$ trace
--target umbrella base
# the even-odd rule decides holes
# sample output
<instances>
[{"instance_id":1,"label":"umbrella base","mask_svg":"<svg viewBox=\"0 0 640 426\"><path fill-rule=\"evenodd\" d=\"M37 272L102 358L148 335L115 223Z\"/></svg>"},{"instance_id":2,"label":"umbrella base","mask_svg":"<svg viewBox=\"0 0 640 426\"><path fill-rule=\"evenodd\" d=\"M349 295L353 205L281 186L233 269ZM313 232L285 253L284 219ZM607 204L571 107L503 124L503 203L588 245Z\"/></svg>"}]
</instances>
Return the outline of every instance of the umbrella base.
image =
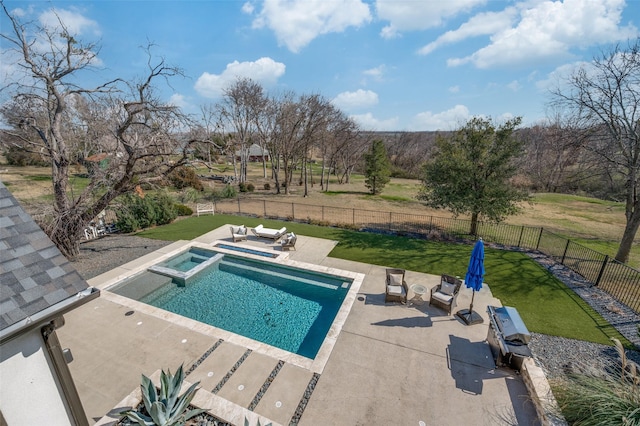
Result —
<instances>
[{"instance_id":1,"label":"umbrella base","mask_svg":"<svg viewBox=\"0 0 640 426\"><path fill-rule=\"evenodd\" d=\"M484 320L477 312L473 311L470 312L469 309L464 309L457 312L456 315L467 325L481 324Z\"/></svg>"}]
</instances>

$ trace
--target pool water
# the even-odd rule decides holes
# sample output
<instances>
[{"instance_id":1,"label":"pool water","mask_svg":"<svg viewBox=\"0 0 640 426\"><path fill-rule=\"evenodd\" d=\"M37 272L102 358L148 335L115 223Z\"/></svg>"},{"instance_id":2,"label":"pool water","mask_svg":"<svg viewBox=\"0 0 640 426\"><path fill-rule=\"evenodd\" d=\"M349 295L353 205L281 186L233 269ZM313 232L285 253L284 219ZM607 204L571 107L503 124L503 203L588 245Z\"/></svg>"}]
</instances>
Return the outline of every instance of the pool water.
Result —
<instances>
[{"instance_id":1,"label":"pool water","mask_svg":"<svg viewBox=\"0 0 640 426\"><path fill-rule=\"evenodd\" d=\"M151 305L285 350L309 358L315 357L348 291L352 280L306 270L225 254L223 259L209 266L182 286L167 278L145 294L129 295L135 290L114 289L115 292ZM134 280L143 288L146 282L159 281L157 277L140 277Z\"/></svg>"}]
</instances>

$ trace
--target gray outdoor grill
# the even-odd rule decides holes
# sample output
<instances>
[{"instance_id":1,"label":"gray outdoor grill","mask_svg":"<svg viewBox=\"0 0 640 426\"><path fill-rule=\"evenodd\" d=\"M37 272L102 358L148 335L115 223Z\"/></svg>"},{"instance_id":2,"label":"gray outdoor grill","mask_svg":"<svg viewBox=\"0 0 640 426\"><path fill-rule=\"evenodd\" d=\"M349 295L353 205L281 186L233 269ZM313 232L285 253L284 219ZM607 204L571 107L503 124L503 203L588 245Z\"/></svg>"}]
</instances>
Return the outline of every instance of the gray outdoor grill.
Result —
<instances>
[{"instance_id":1,"label":"gray outdoor grill","mask_svg":"<svg viewBox=\"0 0 640 426\"><path fill-rule=\"evenodd\" d=\"M500 307L488 306L487 311L489 315L490 325L488 332L487 339L497 366L507 366L516 370L520 370L525 359L532 356L528 344L532 338L529 332L516 309L512 307Z\"/></svg>"}]
</instances>

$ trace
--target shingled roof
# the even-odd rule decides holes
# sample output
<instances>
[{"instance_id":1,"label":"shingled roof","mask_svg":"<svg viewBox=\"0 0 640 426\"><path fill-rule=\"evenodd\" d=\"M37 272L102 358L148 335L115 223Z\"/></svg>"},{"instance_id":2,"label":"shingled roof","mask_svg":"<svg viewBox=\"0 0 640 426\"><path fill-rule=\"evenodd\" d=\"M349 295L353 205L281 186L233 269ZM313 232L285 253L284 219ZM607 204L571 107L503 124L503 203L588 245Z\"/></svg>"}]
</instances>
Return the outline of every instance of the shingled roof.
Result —
<instances>
[{"instance_id":1,"label":"shingled roof","mask_svg":"<svg viewBox=\"0 0 640 426\"><path fill-rule=\"evenodd\" d=\"M42 230L22 208L1 181L0 184L0 331L3 330L71 298L79 298L78 294L89 287L86 282Z\"/></svg>"}]
</instances>

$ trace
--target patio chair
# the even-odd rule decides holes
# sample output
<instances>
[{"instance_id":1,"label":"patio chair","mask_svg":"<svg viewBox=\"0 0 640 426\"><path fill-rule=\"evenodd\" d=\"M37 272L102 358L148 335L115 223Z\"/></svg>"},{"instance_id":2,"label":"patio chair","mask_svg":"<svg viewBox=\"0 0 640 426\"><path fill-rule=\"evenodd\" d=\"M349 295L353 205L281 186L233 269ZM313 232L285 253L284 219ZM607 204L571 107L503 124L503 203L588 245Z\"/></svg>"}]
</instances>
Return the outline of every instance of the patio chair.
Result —
<instances>
[{"instance_id":1,"label":"patio chair","mask_svg":"<svg viewBox=\"0 0 640 426\"><path fill-rule=\"evenodd\" d=\"M286 227L282 227L282 228L278 230L270 228L265 228L261 223L259 225L251 229L254 234L255 235L260 238L264 238L271 239L278 241L286 232Z\"/></svg>"},{"instance_id":2,"label":"patio chair","mask_svg":"<svg viewBox=\"0 0 640 426\"><path fill-rule=\"evenodd\" d=\"M247 236L248 232L247 228L243 225L239 225L241 226L231 226L230 228L232 236L234 242L242 241L243 240L247 240Z\"/></svg>"},{"instance_id":3,"label":"patio chair","mask_svg":"<svg viewBox=\"0 0 640 426\"><path fill-rule=\"evenodd\" d=\"M405 270L401 269L394 269L390 268L386 270L385 300L385 303L394 302L406 303L407 301L408 287L405 278Z\"/></svg>"},{"instance_id":4,"label":"patio chair","mask_svg":"<svg viewBox=\"0 0 640 426\"><path fill-rule=\"evenodd\" d=\"M431 295L429 304L438 307L447 311L450 316L452 311L452 310L457 304L457 297L463 282L458 278L444 274L441 277L441 283L431 289Z\"/></svg>"},{"instance_id":5,"label":"patio chair","mask_svg":"<svg viewBox=\"0 0 640 426\"><path fill-rule=\"evenodd\" d=\"M287 236L281 240L281 246L282 250L288 250L292 247L295 251L295 246L297 239L297 235L296 235L292 232L288 234L287 235Z\"/></svg>"}]
</instances>

